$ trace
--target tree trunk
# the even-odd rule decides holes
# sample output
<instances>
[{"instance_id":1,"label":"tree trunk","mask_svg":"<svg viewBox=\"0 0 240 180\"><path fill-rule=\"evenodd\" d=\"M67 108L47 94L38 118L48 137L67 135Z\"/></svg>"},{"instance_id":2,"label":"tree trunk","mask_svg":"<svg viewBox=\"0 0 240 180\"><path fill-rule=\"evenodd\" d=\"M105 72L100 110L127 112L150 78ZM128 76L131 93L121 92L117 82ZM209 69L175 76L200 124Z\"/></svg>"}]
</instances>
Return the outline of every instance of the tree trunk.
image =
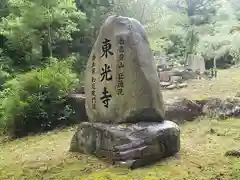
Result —
<instances>
[{"instance_id":1,"label":"tree trunk","mask_svg":"<svg viewBox=\"0 0 240 180\"><path fill-rule=\"evenodd\" d=\"M49 23L48 30L48 48L50 55L51 58L52 56L52 43L51 30L51 26Z\"/></svg>"}]
</instances>

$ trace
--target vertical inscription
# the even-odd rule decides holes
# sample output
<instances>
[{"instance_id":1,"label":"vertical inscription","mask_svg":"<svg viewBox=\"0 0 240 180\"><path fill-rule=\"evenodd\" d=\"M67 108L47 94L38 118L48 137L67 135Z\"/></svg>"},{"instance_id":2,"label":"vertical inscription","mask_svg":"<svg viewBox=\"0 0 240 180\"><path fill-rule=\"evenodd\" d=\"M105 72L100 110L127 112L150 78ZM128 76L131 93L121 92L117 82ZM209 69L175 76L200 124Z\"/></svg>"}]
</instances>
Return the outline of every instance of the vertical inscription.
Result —
<instances>
[{"instance_id":1,"label":"vertical inscription","mask_svg":"<svg viewBox=\"0 0 240 180\"><path fill-rule=\"evenodd\" d=\"M114 54L111 50L112 46L111 41L109 39L105 38L105 40L101 43L103 44L102 47L102 53L101 58L105 56L106 59L108 56L108 54L113 55Z\"/></svg>"},{"instance_id":2,"label":"vertical inscription","mask_svg":"<svg viewBox=\"0 0 240 180\"><path fill-rule=\"evenodd\" d=\"M117 95L124 95L124 43L125 43L123 38L121 37L120 36L118 43L118 50L117 67L117 74L116 78L117 77L116 81L117 83L116 87Z\"/></svg>"},{"instance_id":3,"label":"vertical inscription","mask_svg":"<svg viewBox=\"0 0 240 180\"><path fill-rule=\"evenodd\" d=\"M112 81L112 70L110 66L111 65L105 64L104 63L104 67L101 68L100 78L100 82L111 81ZM111 56L115 53L112 52L112 47L111 40L105 38L103 42L102 43L102 53L101 58L105 56L105 58L108 58L109 53ZM100 101L103 103L104 107L108 108L109 106L109 101L111 101L112 96L110 92L108 91L107 87L104 86L100 97Z\"/></svg>"},{"instance_id":4,"label":"vertical inscription","mask_svg":"<svg viewBox=\"0 0 240 180\"><path fill-rule=\"evenodd\" d=\"M92 83L91 81L92 85L91 91L92 97L92 109L96 109L96 80L95 76L96 70L96 56L94 53L92 56L92 67L91 65L92 69Z\"/></svg>"}]
</instances>

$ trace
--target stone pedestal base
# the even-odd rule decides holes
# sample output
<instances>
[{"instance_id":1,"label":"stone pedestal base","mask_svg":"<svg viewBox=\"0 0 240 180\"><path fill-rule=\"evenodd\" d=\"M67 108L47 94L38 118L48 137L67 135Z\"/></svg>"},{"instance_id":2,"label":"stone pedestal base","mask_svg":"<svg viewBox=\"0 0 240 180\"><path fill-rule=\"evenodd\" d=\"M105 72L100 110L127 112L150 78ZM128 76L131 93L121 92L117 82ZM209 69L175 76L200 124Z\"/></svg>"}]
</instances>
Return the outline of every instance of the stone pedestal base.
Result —
<instances>
[{"instance_id":1,"label":"stone pedestal base","mask_svg":"<svg viewBox=\"0 0 240 180\"><path fill-rule=\"evenodd\" d=\"M156 122L141 122L134 124L117 124L89 123L87 122L80 124L77 131L74 135L72 139L70 147L70 151L74 152L78 152L91 154L96 156L105 158L109 159L113 163L120 163L125 165L130 168L135 168L153 163L163 158L171 156L178 152L180 149L180 130L178 126L174 123L170 121L164 121L160 123Z\"/></svg>"}]
</instances>

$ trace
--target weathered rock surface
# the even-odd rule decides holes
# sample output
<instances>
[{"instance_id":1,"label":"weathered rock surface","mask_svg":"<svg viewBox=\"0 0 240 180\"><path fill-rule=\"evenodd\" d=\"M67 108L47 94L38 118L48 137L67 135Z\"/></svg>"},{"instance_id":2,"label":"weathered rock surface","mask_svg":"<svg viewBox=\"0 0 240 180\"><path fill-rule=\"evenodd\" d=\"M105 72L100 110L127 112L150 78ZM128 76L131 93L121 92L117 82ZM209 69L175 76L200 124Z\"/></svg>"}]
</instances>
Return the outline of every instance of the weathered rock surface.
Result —
<instances>
[{"instance_id":1,"label":"weathered rock surface","mask_svg":"<svg viewBox=\"0 0 240 180\"><path fill-rule=\"evenodd\" d=\"M225 99L215 98L208 98L208 99L192 101L184 98L179 98L175 99L169 100L165 102L165 118L173 121L177 123L181 123L185 120L187 121L191 121L198 117L203 115L204 116L212 118L221 119L231 117L239 117L240 115L240 98L229 98Z\"/></svg>"},{"instance_id":2,"label":"weathered rock surface","mask_svg":"<svg viewBox=\"0 0 240 180\"><path fill-rule=\"evenodd\" d=\"M85 94L85 91L84 86L80 86L82 87L77 88L75 92L77 94Z\"/></svg>"},{"instance_id":3,"label":"weathered rock surface","mask_svg":"<svg viewBox=\"0 0 240 180\"><path fill-rule=\"evenodd\" d=\"M163 72L159 72L158 74L160 82L169 82L171 80L171 76L170 76L169 72L165 71Z\"/></svg>"},{"instance_id":4,"label":"weathered rock surface","mask_svg":"<svg viewBox=\"0 0 240 180\"><path fill-rule=\"evenodd\" d=\"M160 82L160 84L162 87L166 87L171 85L173 83L169 82Z\"/></svg>"},{"instance_id":5,"label":"weathered rock surface","mask_svg":"<svg viewBox=\"0 0 240 180\"><path fill-rule=\"evenodd\" d=\"M186 83L180 83L179 85L178 83L178 88L183 88L188 87L188 84Z\"/></svg>"},{"instance_id":6,"label":"weathered rock surface","mask_svg":"<svg viewBox=\"0 0 240 180\"><path fill-rule=\"evenodd\" d=\"M189 100L185 98L174 98L176 99L169 100L165 102L165 119L168 119L173 121L177 123L181 123L186 120L187 121L191 121L198 117L198 116L202 115L202 106L194 101Z\"/></svg>"},{"instance_id":7,"label":"weathered rock surface","mask_svg":"<svg viewBox=\"0 0 240 180\"><path fill-rule=\"evenodd\" d=\"M170 120L177 121L188 120L193 120L197 117L203 115L205 116L219 119L231 117L239 117L240 115L240 98L228 98L224 99L216 98L208 98L208 99L192 101L184 98L183 99L179 98L177 99L170 100L166 102L165 103L165 118Z\"/></svg>"},{"instance_id":8,"label":"weathered rock surface","mask_svg":"<svg viewBox=\"0 0 240 180\"><path fill-rule=\"evenodd\" d=\"M114 163L126 164L130 168L134 168L148 164L169 156L173 155L179 151L180 147L180 131L178 126L174 122L168 121L164 121L164 106L156 65L143 27L139 22L134 19L117 16L111 16L106 20L101 29L88 61L85 76L85 100L86 113L90 122L81 123L71 142L70 151L86 153L110 159Z\"/></svg>"},{"instance_id":9,"label":"weathered rock surface","mask_svg":"<svg viewBox=\"0 0 240 180\"><path fill-rule=\"evenodd\" d=\"M98 157L103 157L107 158L110 162L115 163L125 164L128 168L135 168L146 165L161 159L167 157L171 156L178 152L180 148L180 130L178 126L174 123L170 121L164 121L160 123L156 122L141 122L134 124L124 124L114 125L99 123L83 123L79 126L77 131L73 137L71 143L70 151L77 152L81 152L85 153L92 154Z\"/></svg>"},{"instance_id":10,"label":"weathered rock surface","mask_svg":"<svg viewBox=\"0 0 240 180\"><path fill-rule=\"evenodd\" d=\"M162 82L167 82L171 83L170 86L171 87L166 86L162 86L162 88L168 90L172 90L178 88L183 88L188 86L178 86L179 83L183 83L186 81L194 79L207 79L209 80L213 76L207 73L208 72L205 68L205 61L203 57L199 55L195 55L191 54L188 57L188 65L184 66L178 63L176 63L175 59L174 61L170 63L170 61L165 59L162 63L162 61L158 62L157 71L158 71L159 81ZM173 84L177 84L177 86L171 86ZM159 57L160 60L163 57ZM160 64L162 65L160 67L159 63Z\"/></svg>"},{"instance_id":11,"label":"weathered rock surface","mask_svg":"<svg viewBox=\"0 0 240 180\"><path fill-rule=\"evenodd\" d=\"M182 71L181 74L180 72L182 79L186 81L186 80L197 79L198 79L199 75L192 71L190 71L184 70L186 71Z\"/></svg>"},{"instance_id":12,"label":"weathered rock surface","mask_svg":"<svg viewBox=\"0 0 240 180\"><path fill-rule=\"evenodd\" d=\"M205 100L205 103L202 110L204 115L208 116L209 117L220 118L220 119L224 118L233 117L239 117L240 115L240 98L230 98L224 99L214 98L210 98L207 100Z\"/></svg>"},{"instance_id":13,"label":"weathered rock surface","mask_svg":"<svg viewBox=\"0 0 240 180\"><path fill-rule=\"evenodd\" d=\"M102 26L98 37L95 43L88 61L85 76L86 111L90 121L95 122L115 123L124 122L153 121L162 121L164 116L163 102L156 65L152 54L146 34L142 25L137 20L119 16L110 16Z\"/></svg>"},{"instance_id":14,"label":"weathered rock surface","mask_svg":"<svg viewBox=\"0 0 240 180\"><path fill-rule=\"evenodd\" d=\"M240 92L237 92L236 95L236 97L240 97Z\"/></svg>"},{"instance_id":15,"label":"weathered rock surface","mask_svg":"<svg viewBox=\"0 0 240 180\"><path fill-rule=\"evenodd\" d=\"M178 123L185 120L189 121L193 120L199 116L204 115L208 117L220 118L235 117L240 117L240 98L229 98L225 99L215 98L210 98L202 100L189 100L185 98L173 98L173 99L165 101L165 119L168 119ZM74 94L69 96L67 102L73 106L76 112L75 117L79 122L84 121L88 121L88 118L86 114L86 110L84 105L85 103L85 94Z\"/></svg>"},{"instance_id":16,"label":"weathered rock surface","mask_svg":"<svg viewBox=\"0 0 240 180\"><path fill-rule=\"evenodd\" d=\"M158 68L160 69L165 68L167 67L166 62L167 64L167 60L166 57L160 56L158 60L157 67Z\"/></svg>"},{"instance_id":17,"label":"weathered rock surface","mask_svg":"<svg viewBox=\"0 0 240 180\"><path fill-rule=\"evenodd\" d=\"M189 54L188 57L188 68L192 70L194 72L200 72L198 73L203 74L205 71L205 62L203 57L198 55Z\"/></svg>"},{"instance_id":18,"label":"weathered rock surface","mask_svg":"<svg viewBox=\"0 0 240 180\"><path fill-rule=\"evenodd\" d=\"M88 121L88 118L86 113L85 104L85 95L83 94L72 94L68 96L66 100L68 104L72 106L75 112L74 117L73 117L75 121L81 123L79 122L83 122Z\"/></svg>"},{"instance_id":19,"label":"weathered rock surface","mask_svg":"<svg viewBox=\"0 0 240 180\"><path fill-rule=\"evenodd\" d=\"M231 151L227 151L225 154L225 156L239 157L240 157L240 150L229 150Z\"/></svg>"},{"instance_id":20,"label":"weathered rock surface","mask_svg":"<svg viewBox=\"0 0 240 180\"><path fill-rule=\"evenodd\" d=\"M167 90L171 90L177 88L177 84L172 84L166 87Z\"/></svg>"},{"instance_id":21,"label":"weathered rock surface","mask_svg":"<svg viewBox=\"0 0 240 180\"><path fill-rule=\"evenodd\" d=\"M158 73L160 84L162 88L167 90L171 90L179 88L184 88L188 86L186 82L187 81L193 79L208 79L208 77L204 74L199 74L196 72L194 72L190 69L182 69L175 68L171 69L163 69L160 71Z\"/></svg>"},{"instance_id":22,"label":"weathered rock surface","mask_svg":"<svg viewBox=\"0 0 240 180\"><path fill-rule=\"evenodd\" d=\"M181 76L171 76L171 81L174 82L181 83L183 80Z\"/></svg>"}]
</instances>

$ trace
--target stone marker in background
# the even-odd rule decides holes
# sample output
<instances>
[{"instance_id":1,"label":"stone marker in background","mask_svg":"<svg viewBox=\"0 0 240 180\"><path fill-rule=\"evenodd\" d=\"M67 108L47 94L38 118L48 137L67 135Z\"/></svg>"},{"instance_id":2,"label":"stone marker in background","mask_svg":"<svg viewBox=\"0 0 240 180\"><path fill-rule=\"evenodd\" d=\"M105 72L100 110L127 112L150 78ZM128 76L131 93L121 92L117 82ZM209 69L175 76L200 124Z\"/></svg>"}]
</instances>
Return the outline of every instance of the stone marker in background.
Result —
<instances>
[{"instance_id":1,"label":"stone marker in background","mask_svg":"<svg viewBox=\"0 0 240 180\"><path fill-rule=\"evenodd\" d=\"M86 100L85 104L88 117L90 122L80 124L79 128L72 139L70 150L80 152L93 154L99 157L108 157L113 163L117 162L127 164L128 167L135 168L174 154L180 150L180 131L178 126L174 123L170 121L164 121L164 106L159 81L153 56L143 27L139 22L134 19L118 16L111 16L106 20L101 29L92 51L87 65L85 77L85 88Z\"/></svg>"},{"instance_id":2,"label":"stone marker in background","mask_svg":"<svg viewBox=\"0 0 240 180\"><path fill-rule=\"evenodd\" d=\"M189 56L188 54L188 68L192 70L194 72L200 72L198 73L203 74L205 71L205 62L203 57L202 56L190 54Z\"/></svg>"},{"instance_id":3,"label":"stone marker in background","mask_svg":"<svg viewBox=\"0 0 240 180\"><path fill-rule=\"evenodd\" d=\"M158 65L166 65L167 64L166 57L160 56L158 60Z\"/></svg>"},{"instance_id":4,"label":"stone marker in background","mask_svg":"<svg viewBox=\"0 0 240 180\"><path fill-rule=\"evenodd\" d=\"M167 62L166 57L160 56L158 59L157 64L157 68L161 70L161 69L165 69L167 66Z\"/></svg>"},{"instance_id":5,"label":"stone marker in background","mask_svg":"<svg viewBox=\"0 0 240 180\"><path fill-rule=\"evenodd\" d=\"M170 73L167 71L163 71L165 72L158 72L158 74L160 82L169 82L171 79Z\"/></svg>"}]
</instances>

